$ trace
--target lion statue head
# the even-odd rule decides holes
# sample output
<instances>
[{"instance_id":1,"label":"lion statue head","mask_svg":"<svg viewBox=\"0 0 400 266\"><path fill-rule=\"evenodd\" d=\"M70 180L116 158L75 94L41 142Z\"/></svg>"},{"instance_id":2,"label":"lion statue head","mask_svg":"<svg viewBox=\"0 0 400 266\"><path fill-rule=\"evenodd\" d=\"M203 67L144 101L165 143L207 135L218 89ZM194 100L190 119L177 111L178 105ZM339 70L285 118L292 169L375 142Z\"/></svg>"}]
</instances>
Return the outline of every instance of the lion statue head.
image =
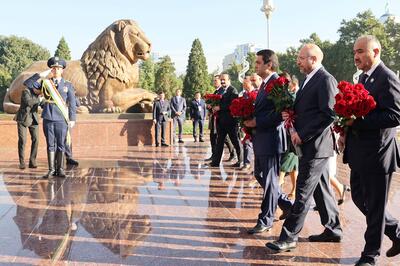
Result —
<instances>
[{"instance_id":1,"label":"lion statue head","mask_svg":"<svg viewBox=\"0 0 400 266\"><path fill-rule=\"evenodd\" d=\"M80 112L124 112L128 110L135 110L135 112L147 112L151 111L151 103L154 99L156 95L154 93L138 88L139 82L139 72L138 61L148 59L151 51L151 43L135 21L126 19L116 21L106 28L89 46L83 54L80 61L68 61L66 69L64 70L63 77L74 85L77 97L79 97L81 103ZM6 111L14 109L11 113L16 112L16 106L20 101L21 94L24 88L23 81L34 73L43 71L47 69L45 60L34 63L18 76L11 85L8 93L3 104Z\"/></svg>"}]
</instances>

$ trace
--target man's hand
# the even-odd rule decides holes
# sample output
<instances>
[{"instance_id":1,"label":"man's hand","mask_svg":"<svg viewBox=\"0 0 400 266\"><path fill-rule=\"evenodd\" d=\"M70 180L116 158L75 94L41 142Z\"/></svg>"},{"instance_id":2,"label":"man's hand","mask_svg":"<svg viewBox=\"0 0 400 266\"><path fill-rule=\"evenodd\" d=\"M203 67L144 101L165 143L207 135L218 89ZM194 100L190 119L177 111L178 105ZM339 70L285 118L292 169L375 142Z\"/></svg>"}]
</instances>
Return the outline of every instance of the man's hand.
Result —
<instances>
[{"instance_id":1,"label":"man's hand","mask_svg":"<svg viewBox=\"0 0 400 266\"><path fill-rule=\"evenodd\" d=\"M210 110L211 108L212 110L212 106L209 104L207 104L206 108Z\"/></svg>"},{"instance_id":2,"label":"man's hand","mask_svg":"<svg viewBox=\"0 0 400 266\"><path fill-rule=\"evenodd\" d=\"M72 129L75 125L75 121L69 121L69 127Z\"/></svg>"},{"instance_id":3,"label":"man's hand","mask_svg":"<svg viewBox=\"0 0 400 266\"><path fill-rule=\"evenodd\" d=\"M292 132L291 135L291 140L294 145L301 145L302 143L302 141L297 132Z\"/></svg>"},{"instance_id":4,"label":"man's hand","mask_svg":"<svg viewBox=\"0 0 400 266\"><path fill-rule=\"evenodd\" d=\"M156 124L157 120L156 122L156 119L153 119L153 123Z\"/></svg>"},{"instance_id":5,"label":"man's hand","mask_svg":"<svg viewBox=\"0 0 400 266\"><path fill-rule=\"evenodd\" d=\"M216 112L220 111L220 106L214 106L213 108L213 112Z\"/></svg>"},{"instance_id":6,"label":"man's hand","mask_svg":"<svg viewBox=\"0 0 400 266\"><path fill-rule=\"evenodd\" d=\"M282 119L285 121L286 120L290 117L289 113L287 112L281 112Z\"/></svg>"},{"instance_id":7,"label":"man's hand","mask_svg":"<svg viewBox=\"0 0 400 266\"><path fill-rule=\"evenodd\" d=\"M180 111L176 112L176 115L179 116L183 113L182 112L178 112Z\"/></svg>"},{"instance_id":8,"label":"man's hand","mask_svg":"<svg viewBox=\"0 0 400 266\"><path fill-rule=\"evenodd\" d=\"M255 128L256 126L256 119L254 118L250 120L245 120L244 123L245 126L251 128Z\"/></svg>"},{"instance_id":9,"label":"man's hand","mask_svg":"<svg viewBox=\"0 0 400 266\"><path fill-rule=\"evenodd\" d=\"M342 153L343 152L345 147L345 143L346 137L344 136L340 136L338 140L339 153L340 152Z\"/></svg>"},{"instance_id":10,"label":"man's hand","mask_svg":"<svg viewBox=\"0 0 400 266\"><path fill-rule=\"evenodd\" d=\"M40 73L39 74L40 78L46 78L51 73L51 69L44 71Z\"/></svg>"}]
</instances>

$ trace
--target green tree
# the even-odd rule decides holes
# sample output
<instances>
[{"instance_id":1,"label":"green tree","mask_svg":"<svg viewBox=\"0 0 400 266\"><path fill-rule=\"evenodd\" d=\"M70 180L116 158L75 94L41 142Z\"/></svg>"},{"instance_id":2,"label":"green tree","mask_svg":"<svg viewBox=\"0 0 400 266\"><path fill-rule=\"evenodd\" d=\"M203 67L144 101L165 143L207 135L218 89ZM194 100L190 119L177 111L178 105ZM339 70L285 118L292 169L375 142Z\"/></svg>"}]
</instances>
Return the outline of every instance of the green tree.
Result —
<instances>
[{"instance_id":1,"label":"green tree","mask_svg":"<svg viewBox=\"0 0 400 266\"><path fill-rule=\"evenodd\" d=\"M250 52L249 52L246 58L246 61L249 62L249 69L246 73L246 75L250 75L254 73L255 73L255 65L256 57L256 53Z\"/></svg>"},{"instance_id":2,"label":"green tree","mask_svg":"<svg viewBox=\"0 0 400 266\"><path fill-rule=\"evenodd\" d=\"M192 44L191 53L190 51L188 62L185 78L183 84L183 93L185 97L189 99L193 99L196 91L198 91L202 94L208 91L210 86L210 82L207 67L206 58L205 58L201 43L199 39L195 39Z\"/></svg>"},{"instance_id":3,"label":"green tree","mask_svg":"<svg viewBox=\"0 0 400 266\"><path fill-rule=\"evenodd\" d=\"M142 62L140 66L139 82L141 88L151 91L156 92L155 85L155 65L154 61L150 58L147 60Z\"/></svg>"},{"instance_id":4,"label":"green tree","mask_svg":"<svg viewBox=\"0 0 400 266\"><path fill-rule=\"evenodd\" d=\"M155 88L157 92L161 90L165 92L166 98L170 98L173 96L178 84L177 78L175 74L175 69L174 64L169 56L167 55L168 56L161 57L159 62L156 63L155 86Z\"/></svg>"},{"instance_id":5,"label":"green tree","mask_svg":"<svg viewBox=\"0 0 400 266\"><path fill-rule=\"evenodd\" d=\"M71 53L67 43L64 37L61 37L61 38L58 45L54 55L66 60L71 60Z\"/></svg>"},{"instance_id":6,"label":"green tree","mask_svg":"<svg viewBox=\"0 0 400 266\"><path fill-rule=\"evenodd\" d=\"M289 47L286 51L285 53L277 53L278 58L280 66L280 68L279 66L280 71L285 71L291 75L294 75L300 79L301 79L302 75L299 70L296 63L298 51L299 51L299 48L291 47Z\"/></svg>"},{"instance_id":7,"label":"green tree","mask_svg":"<svg viewBox=\"0 0 400 266\"><path fill-rule=\"evenodd\" d=\"M240 72L243 68L242 69L242 65L238 64L237 65L234 61L230 66L224 73L226 73L230 76L231 84L234 87L239 91L243 90L242 89L242 85L238 78L238 76Z\"/></svg>"},{"instance_id":8,"label":"green tree","mask_svg":"<svg viewBox=\"0 0 400 266\"><path fill-rule=\"evenodd\" d=\"M3 101L6 90L10 85L11 83L20 72L35 61L48 59L50 55L49 51L39 45L34 43L28 39L15 36L0 36L0 103L4 102ZM0 109L2 109L2 104L0 104Z\"/></svg>"}]
</instances>

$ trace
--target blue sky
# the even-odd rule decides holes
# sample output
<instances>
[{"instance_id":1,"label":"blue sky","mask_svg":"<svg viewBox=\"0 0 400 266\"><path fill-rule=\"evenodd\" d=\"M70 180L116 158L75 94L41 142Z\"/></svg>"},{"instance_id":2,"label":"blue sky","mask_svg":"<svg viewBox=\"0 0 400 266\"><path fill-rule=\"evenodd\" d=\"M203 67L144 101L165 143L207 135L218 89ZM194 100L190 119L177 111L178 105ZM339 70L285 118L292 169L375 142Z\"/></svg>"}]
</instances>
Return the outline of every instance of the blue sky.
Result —
<instances>
[{"instance_id":1,"label":"blue sky","mask_svg":"<svg viewBox=\"0 0 400 266\"><path fill-rule=\"evenodd\" d=\"M233 51L236 45L246 43L254 43L261 47L266 47L267 37L265 16L260 10L263 0L107 0L71 0L59 1L39 0L35 1L7 0L2 2L2 14L0 18L0 35L15 35L28 38L54 52L60 38L64 36L71 50L73 59L79 59L86 48L113 21L126 18L136 20L153 44L153 51L163 55L169 54L175 63L178 74L185 71L192 42L196 37L201 40L210 71L215 70L222 62L223 57ZM355 17L358 12L369 9L379 18L384 12L386 0L302 0L274 0L276 8L271 20L271 48L277 51L283 51L290 46L298 45L298 40L307 37L315 31L322 39L334 41L338 39L337 29L343 19L349 20ZM390 1L390 12L400 15L400 0Z\"/></svg>"}]
</instances>

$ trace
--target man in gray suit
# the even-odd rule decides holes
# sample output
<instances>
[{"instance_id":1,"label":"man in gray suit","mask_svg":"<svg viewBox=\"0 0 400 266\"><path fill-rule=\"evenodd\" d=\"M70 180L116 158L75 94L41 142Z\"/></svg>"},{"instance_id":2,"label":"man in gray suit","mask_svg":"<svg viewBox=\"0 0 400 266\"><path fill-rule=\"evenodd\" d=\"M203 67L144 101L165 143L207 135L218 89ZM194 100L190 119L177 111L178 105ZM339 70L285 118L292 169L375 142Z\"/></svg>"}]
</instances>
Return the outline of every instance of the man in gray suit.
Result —
<instances>
[{"instance_id":1,"label":"man in gray suit","mask_svg":"<svg viewBox=\"0 0 400 266\"><path fill-rule=\"evenodd\" d=\"M182 92L180 89L176 89L176 94L171 100L170 106L171 110L171 116L173 119L173 130L174 142L176 142L176 125L178 125L178 132L179 143L184 143L182 139L183 124L185 120L186 108L186 99L181 96Z\"/></svg>"},{"instance_id":2,"label":"man in gray suit","mask_svg":"<svg viewBox=\"0 0 400 266\"><path fill-rule=\"evenodd\" d=\"M294 129L291 134L292 143L299 146L301 153L299 157L299 173L296 185L296 198L290 214L285 221L278 241L267 243L267 247L280 252L296 248L299 234L303 227L306 216L313 196L322 222L325 229L321 234L308 237L310 242L340 242L342 237L342 230L340 224L337 206L330 186L328 174L328 163L329 157L333 156L334 149L331 125L334 120L335 115L333 110L334 98L337 92L337 82L333 76L326 71L322 65L323 54L320 48L314 44L305 44L298 53L297 64L301 72L307 75L298 92L295 100L294 111L296 115ZM281 118L286 119L290 116L284 111Z\"/></svg>"},{"instance_id":3,"label":"man in gray suit","mask_svg":"<svg viewBox=\"0 0 400 266\"><path fill-rule=\"evenodd\" d=\"M349 164L351 170L350 179L352 198L355 204L366 217L367 227L365 234L365 245L360 259L356 265L375 265L377 258L380 254L380 247L385 233L394 244L386 253L387 257L392 257L400 254L400 229L398 220L394 218L385 210L392 176L398 165L400 155L396 139L397 135L396 127L400 125L400 82L397 76L380 60L381 46L378 40L373 36L362 36L354 43L354 61L357 67L363 71L358 82L363 84L377 103L377 107L364 117L349 122L349 129L345 137L340 137L339 144L346 144L344 152L344 162Z\"/></svg>"},{"instance_id":4,"label":"man in gray suit","mask_svg":"<svg viewBox=\"0 0 400 266\"><path fill-rule=\"evenodd\" d=\"M31 149L29 163L29 168L37 168L36 161L38 146L38 126L39 122L38 113L38 108L40 101L39 96L41 93L40 87L38 85L37 87L27 88L22 92L21 101L20 107L16 115L15 120L17 121L18 135L18 144L19 166L20 169L25 169L24 155L24 151L26 142L27 132L28 127L31 137Z\"/></svg>"},{"instance_id":5,"label":"man in gray suit","mask_svg":"<svg viewBox=\"0 0 400 266\"><path fill-rule=\"evenodd\" d=\"M155 125L155 141L156 147L160 146L159 140L160 130L161 132L161 146L169 146L165 141L166 126L169 119L170 113L170 106L169 102L165 99L165 95L163 91L162 90L159 94L159 98L153 102L153 121Z\"/></svg>"},{"instance_id":6,"label":"man in gray suit","mask_svg":"<svg viewBox=\"0 0 400 266\"><path fill-rule=\"evenodd\" d=\"M257 180L264 190L262 203L256 226L248 231L249 235L271 230L273 224L275 212L278 205L284 212L282 219L286 217L292 206L291 201L281 191L278 182L281 155L287 150L285 130L282 123L282 118L280 113L275 112L275 106L272 100L267 97L268 95L265 89L269 83L278 78L276 71L279 66L278 58L272 50L267 49L257 52L255 67L257 73L263 80L257 95L255 103L254 119L244 121L244 125L254 129L252 137L254 153L254 174Z\"/></svg>"}]
</instances>

